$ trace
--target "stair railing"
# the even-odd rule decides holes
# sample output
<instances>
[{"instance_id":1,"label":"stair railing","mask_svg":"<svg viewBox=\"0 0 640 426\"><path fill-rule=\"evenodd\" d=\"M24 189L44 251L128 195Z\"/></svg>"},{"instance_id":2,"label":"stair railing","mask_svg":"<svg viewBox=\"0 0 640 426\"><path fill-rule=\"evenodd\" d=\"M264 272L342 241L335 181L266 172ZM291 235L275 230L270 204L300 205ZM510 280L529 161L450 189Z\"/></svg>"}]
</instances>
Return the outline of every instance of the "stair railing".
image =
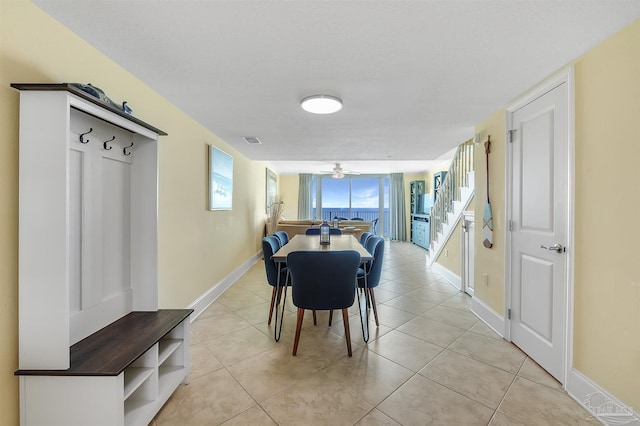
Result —
<instances>
[{"instance_id":1,"label":"stair railing","mask_svg":"<svg viewBox=\"0 0 640 426\"><path fill-rule=\"evenodd\" d=\"M448 219L448 213L453 213L453 205L454 201L459 201L461 196L461 187L468 186L468 176L469 172L474 170L474 153L475 145L471 139L463 144L459 145L453 158L445 178L437 192L436 200L431 210L430 235L431 240L437 239L437 234L443 230L443 225L447 223Z\"/></svg>"}]
</instances>

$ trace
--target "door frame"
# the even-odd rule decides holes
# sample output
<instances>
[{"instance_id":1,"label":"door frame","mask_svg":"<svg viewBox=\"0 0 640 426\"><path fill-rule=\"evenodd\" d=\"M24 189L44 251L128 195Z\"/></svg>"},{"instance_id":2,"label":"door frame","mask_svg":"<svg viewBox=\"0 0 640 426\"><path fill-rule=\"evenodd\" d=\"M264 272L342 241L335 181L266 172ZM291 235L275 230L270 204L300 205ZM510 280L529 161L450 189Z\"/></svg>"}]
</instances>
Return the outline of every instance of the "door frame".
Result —
<instances>
[{"instance_id":1,"label":"door frame","mask_svg":"<svg viewBox=\"0 0 640 426\"><path fill-rule=\"evenodd\" d=\"M565 287L565 321L566 327L564 331L565 349L562 362L564 366L562 385L566 390L568 375L572 368L573 350L574 277L575 217L575 107L574 68L570 66L553 77L542 83L536 88L522 97L506 109L505 150L505 227L505 258L504 293L505 297L504 326L504 337L507 341L511 341L511 322L508 318L508 311L511 307L512 288L511 277L512 246L508 223L512 218L513 165L511 161L512 147L509 141L509 130L513 125L513 114L519 109L564 83L567 88L567 125L568 151L567 166L568 170L567 191L567 269Z\"/></svg>"}]
</instances>

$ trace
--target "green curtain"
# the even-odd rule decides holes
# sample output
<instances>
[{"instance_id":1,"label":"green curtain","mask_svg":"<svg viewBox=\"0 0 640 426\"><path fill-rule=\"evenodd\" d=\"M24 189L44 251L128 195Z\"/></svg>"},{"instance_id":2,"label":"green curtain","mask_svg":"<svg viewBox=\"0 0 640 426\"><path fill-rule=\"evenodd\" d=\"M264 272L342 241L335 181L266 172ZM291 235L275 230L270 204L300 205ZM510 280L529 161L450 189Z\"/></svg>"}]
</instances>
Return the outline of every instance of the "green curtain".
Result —
<instances>
[{"instance_id":1,"label":"green curtain","mask_svg":"<svg viewBox=\"0 0 640 426\"><path fill-rule=\"evenodd\" d=\"M406 218L405 201L404 180L403 173L392 173L390 176L389 195L390 199L389 207L390 225L389 236L391 240L406 241Z\"/></svg>"},{"instance_id":2,"label":"green curtain","mask_svg":"<svg viewBox=\"0 0 640 426\"><path fill-rule=\"evenodd\" d=\"M313 174L299 174L299 184L298 207L298 219L312 219L312 182Z\"/></svg>"}]
</instances>

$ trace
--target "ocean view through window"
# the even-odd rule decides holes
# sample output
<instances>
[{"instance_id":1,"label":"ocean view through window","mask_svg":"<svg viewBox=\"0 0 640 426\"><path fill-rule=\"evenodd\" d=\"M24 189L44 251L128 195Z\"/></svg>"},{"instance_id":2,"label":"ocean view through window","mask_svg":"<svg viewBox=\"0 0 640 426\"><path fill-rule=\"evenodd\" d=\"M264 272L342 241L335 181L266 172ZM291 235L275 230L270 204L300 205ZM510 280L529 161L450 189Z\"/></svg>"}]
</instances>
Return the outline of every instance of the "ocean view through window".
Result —
<instances>
[{"instance_id":1,"label":"ocean view through window","mask_svg":"<svg viewBox=\"0 0 640 426\"><path fill-rule=\"evenodd\" d=\"M388 236L389 222L389 175L356 175L338 179L334 179L328 176L318 176L313 178L312 187L313 198L312 205L312 212L315 219L331 221L334 217L350 219L357 218L376 223L375 230L378 235Z\"/></svg>"}]
</instances>

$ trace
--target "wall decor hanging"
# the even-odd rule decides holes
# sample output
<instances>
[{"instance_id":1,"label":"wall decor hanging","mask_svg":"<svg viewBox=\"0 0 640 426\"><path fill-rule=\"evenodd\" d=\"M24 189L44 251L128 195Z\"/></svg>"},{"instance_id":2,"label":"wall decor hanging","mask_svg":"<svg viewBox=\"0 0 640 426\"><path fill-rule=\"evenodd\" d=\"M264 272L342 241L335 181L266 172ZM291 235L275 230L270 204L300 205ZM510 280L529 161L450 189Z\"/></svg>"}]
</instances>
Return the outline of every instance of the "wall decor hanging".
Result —
<instances>
[{"instance_id":1,"label":"wall decor hanging","mask_svg":"<svg viewBox=\"0 0 640 426\"><path fill-rule=\"evenodd\" d=\"M492 210L490 202L489 191L489 156L491 143L490 140L490 136L489 134L488 139L485 143L486 165L487 200L486 201L483 214L483 224L482 228L483 236L483 243L484 247L489 248L493 247L493 223Z\"/></svg>"},{"instance_id":2,"label":"wall decor hanging","mask_svg":"<svg viewBox=\"0 0 640 426\"><path fill-rule=\"evenodd\" d=\"M276 200L277 196L277 175L272 171L268 168L266 168L266 190L265 194L266 202L266 213L269 214L271 206Z\"/></svg>"},{"instance_id":3,"label":"wall decor hanging","mask_svg":"<svg viewBox=\"0 0 640 426\"><path fill-rule=\"evenodd\" d=\"M210 144L209 149L209 210L232 210L233 186L233 157Z\"/></svg>"}]
</instances>

